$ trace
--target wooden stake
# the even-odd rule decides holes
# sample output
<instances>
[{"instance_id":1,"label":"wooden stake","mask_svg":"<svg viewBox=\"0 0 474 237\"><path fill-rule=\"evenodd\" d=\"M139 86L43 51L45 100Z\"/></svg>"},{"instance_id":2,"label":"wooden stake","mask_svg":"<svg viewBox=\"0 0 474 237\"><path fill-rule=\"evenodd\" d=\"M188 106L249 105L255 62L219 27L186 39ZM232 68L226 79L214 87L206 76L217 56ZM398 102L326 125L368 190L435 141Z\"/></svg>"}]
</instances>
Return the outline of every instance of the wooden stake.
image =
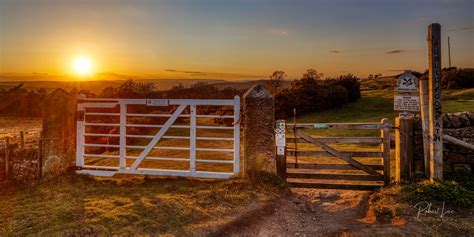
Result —
<instances>
[{"instance_id":1,"label":"wooden stake","mask_svg":"<svg viewBox=\"0 0 474 237\"><path fill-rule=\"evenodd\" d=\"M428 78L422 77L419 82L420 88L420 109L422 128L423 149L424 159L424 171L426 177L430 177L430 150L429 115L429 85Z\"/></svg>"},{"instance_id":2,"label":"wooden stake","mask_svg":"<svg viewBox=\"0 0 474 237\"><path fill-rule=\"evenodd\" d=\"M5 180L8 179L9 179L9 172L10 156L9 152L10 148L10 138L8 137L6 137L5 144Z\"/></svg>"},{"instance_id":3,"label":"wooden stake","mask_svg":"<svg viewBox=\"0 0 474 237\"><path fill-rule=\"evenodd\" d=\"M434 23L429 26L428 30L429 74L429 91L430 137L430 181L443 181L443 163L442 118L442 105L441 82L441 27L439 23Z\"/></svg>"},{"instance_id":4,"label":"wooden stake","mask_svg":"<svg viewBox=\"0 0 474 237\"><path fill-rule=\"evenodd\" d=\"M25 147L25 144L24 131L20 131L20 145L22 149Z\"/></svg>"},{"instance_id":5,"label":"wooden stake","mask_svg":"<svg viewBox=\"0 0 474 237\"><path fill-rule=\"evenodd\" d=\"M41 130L40 134L38 150L38 172L37 177L40 178L42 177L42 173L43 157L43 133Z\"/></svg>"}]
</instances>

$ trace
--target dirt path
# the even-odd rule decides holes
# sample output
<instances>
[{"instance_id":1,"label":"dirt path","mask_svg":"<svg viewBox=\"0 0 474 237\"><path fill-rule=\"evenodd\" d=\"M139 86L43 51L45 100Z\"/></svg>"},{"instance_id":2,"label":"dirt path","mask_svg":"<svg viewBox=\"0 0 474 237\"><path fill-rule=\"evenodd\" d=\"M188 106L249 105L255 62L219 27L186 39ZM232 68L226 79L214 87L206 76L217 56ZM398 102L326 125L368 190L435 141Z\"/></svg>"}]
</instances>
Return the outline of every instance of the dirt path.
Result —
<instances>
[{"instance_id":1,"label":"dirt path","mask_svg":"<svg viewBox=\"0 0 474 237\"><path fill-rule=\"evenodd\" d=\"M368 205L369 192L359 191L354 191L294 189L292 195L279 201L265 209L230 226L219 233L219 235L234 236L423 236L422 232L414 225L406 224L401 227L391 223L390 220L383 222L375 222L366 217L367 213Z\"/></svg>"}]
</instances>

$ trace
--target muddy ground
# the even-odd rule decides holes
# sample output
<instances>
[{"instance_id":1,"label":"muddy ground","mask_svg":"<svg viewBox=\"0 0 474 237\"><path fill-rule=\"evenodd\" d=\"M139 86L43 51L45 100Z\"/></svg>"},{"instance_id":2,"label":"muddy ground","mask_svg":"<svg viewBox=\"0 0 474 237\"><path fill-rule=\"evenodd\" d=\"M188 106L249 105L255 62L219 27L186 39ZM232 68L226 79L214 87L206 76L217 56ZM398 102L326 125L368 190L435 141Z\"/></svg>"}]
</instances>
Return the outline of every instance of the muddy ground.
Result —
<instances>
[{"instance_id":1,"label":"muddy ground","mask_svg":"<svg viewBox=\"0 0 474 237\"><path fill-rule=\"evenodd\" d=\"M375 220L375 217L368 214L368 202L371 192L360 191L327 190L305 189L293 189L292 194L250 215L243 216L234 222L222 228L213 235L218 236L427 236L419 224L407 222L406 220L395 221L390 219L384 220Z\"/></svg>"}]
</instances>

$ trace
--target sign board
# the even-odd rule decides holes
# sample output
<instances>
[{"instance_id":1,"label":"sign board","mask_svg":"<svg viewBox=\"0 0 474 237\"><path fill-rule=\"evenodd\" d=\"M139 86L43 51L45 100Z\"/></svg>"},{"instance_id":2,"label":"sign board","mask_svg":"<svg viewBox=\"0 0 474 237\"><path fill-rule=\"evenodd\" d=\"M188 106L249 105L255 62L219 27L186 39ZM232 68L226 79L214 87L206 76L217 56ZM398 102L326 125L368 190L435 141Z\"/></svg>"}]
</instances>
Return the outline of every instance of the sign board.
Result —
<instances>
[{"instance_id":1,"label":"sign board","mask_svg":"<svg viewBox=\"0 0 474 237\"><path fill-rule=\"evenodd\" d=\"M276 121L275 138L276 146L279 147L285 147L286 145L286 128L284 120L278 120L280 121Z\"/></svg>"},{"instance_id":2,"label":"sign board","mask_svg":"<svg viewBox=\"0 0 474 237\"><path fill-rule=\"evenodd\" d=\"M169 103L168 99L147 99L146 101L146 105L149 106L168 106L169 104Z\"/></svg>"},{"instance_id":3,"label":"sign board","mask_svg":"<svg viewBox=\"0 0 474 237\"><path fill-rule=\"evenodd\" d=\"M281 146L277 147L277 155L285 155L285 147L279 147Z\"/></svg>"},{"instance_id":4,"label":"sign board","mask_svg":"<svg viewBox=\"0 0 474 237\"><path fill-rule=\"evenodd\" d=\"M420 111L420 103L419 96L409 95L395 95L394 100L394 110L399 111L411 111L416 112Z\"/></svg>"},{"instance_id":5,"label":"sign board","mask_svg":"<svg viewBox=\"0 0 474 237\"><path fill-rule=\"evenodd\" d=\"M396 87L397 92L418 92L418 81L417 77L413 75L410 71L405 71L404 73L397 78L397 89Z\"/></svg>"},{"instance_id":6,"label":"sign board","mask_svg":"<svg viewBox=\"0 0 474 237\"><path fill-rule=\"evenodd\" d=\"M285 134L276 134L276 146L278 147L282 147L286 146L286 138Z\"/></svg>"}]
</instances>

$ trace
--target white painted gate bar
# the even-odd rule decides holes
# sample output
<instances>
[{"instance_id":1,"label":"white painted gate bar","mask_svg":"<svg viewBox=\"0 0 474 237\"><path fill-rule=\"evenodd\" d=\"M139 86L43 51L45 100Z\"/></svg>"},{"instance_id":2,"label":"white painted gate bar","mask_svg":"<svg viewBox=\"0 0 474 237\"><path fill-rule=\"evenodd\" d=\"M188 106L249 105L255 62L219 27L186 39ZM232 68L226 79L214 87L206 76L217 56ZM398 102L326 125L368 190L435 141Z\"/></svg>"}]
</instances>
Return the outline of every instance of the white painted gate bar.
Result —
<instances>
[{"instance_id":1,"label":"white painted gate bar","mask_svg":"<svg viewBox=\"0 0 474 237\"><path fill-rule=\"evenodd\" d=\"M122 99L100 98L87 98L82 94L78 98L78 106L76 161L79 173L101 176L112 176L117 173L199 177L204 178L228 178L238 175L240 171L240 97L236 96L231 100L187 99ZM179 106L172 114L148 114L128 113L127 108L131 105L166 106ZM144 160L189 162L189 170L175 170L138 167ZM233 115L197 114L197 106L233 106ZM233 165L232 172L196 171L196 162L229 164ZM152 149L173 150L189 150L189 157L152 157L148 155ZM152 124L127 124L127 117L169 117L164 125ZM211 126L197 125L197 118L233 118L233 126ZM215 137L197 136L197 129L233 129L233 137ZM233 153L232 160L219 160L203 158L196 159L196 151ZM233 149L219 148L198 148L196 140L213 141L228 141L233 142ZM118 167L111 166L85 165L85 157L119 159ZM189 147L168 147L155 145L162 139L184 139L189 140ZM119 155L101 154L85 154L85 147L97 147L118 148ZM119 145L86 143L85 137L118 137ZM139 135L127 134L127 127L160 128L156 135ZM116 127L120 130L118 134L86 132L86 127ZM86 122L86 116L99 116L115 118L119 118L119 122ZM189 136L173 136L165 135L170 128L189 129ZM146 146L140 145L127 145L127 138L151 139ZM119 106L120 112L108 112L86 111L87 108L104 109L112 109ZM172 125L180 117L189 119L189 125ZM139 156L127 155L127 149L143 149ZM127 159L134 160L130 167L127 167ZM190 114L182 114L188 105Z\"/></svg>"}]
</instances>

